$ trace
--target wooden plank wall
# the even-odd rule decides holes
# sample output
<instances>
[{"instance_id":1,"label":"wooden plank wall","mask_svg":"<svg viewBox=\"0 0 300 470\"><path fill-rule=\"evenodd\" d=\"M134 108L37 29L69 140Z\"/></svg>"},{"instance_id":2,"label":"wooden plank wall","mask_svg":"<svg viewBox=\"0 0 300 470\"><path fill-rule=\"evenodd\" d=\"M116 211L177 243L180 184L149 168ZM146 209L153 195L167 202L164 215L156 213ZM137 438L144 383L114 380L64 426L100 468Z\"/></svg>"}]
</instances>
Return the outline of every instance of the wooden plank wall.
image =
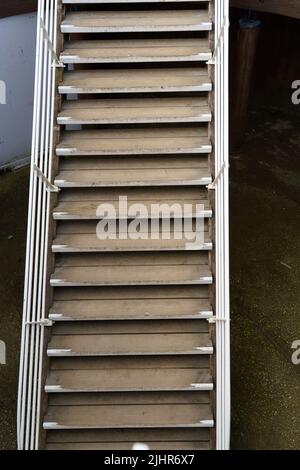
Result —
<instances>
[{"instance_id":1,"label":"wooden plank wall","mask_svg":"<svg viewBox=\"0 0 300 470\"><path fill-rule=\"evenodd\" d=\"M254 10L284 15L296 18L300 18L300 0L264 0L263 2L260 0L230 0L230 6L239 8L250 9L254 9ZM36 10L38 0L0 0L0 18L31 12Z\"/></svg>"},{"instance_id":2,"label":"wooden plank wall","mask_svg":"<svg viewBox=\"0 0 300 470\"><path fill-rule=\"evenodd\" d=\"M31 12L36 11L37 7L38 0L0 0L0 18L4 18L7 17Z\"/></svg>"},{"instance_id":3,"label":"wooden plank wall","mask_svg":"<svg viewBox=\"0 0 300 470\"><path fill-rule=\"evenodd\" d=\"M300 33L299 20L279 15L270 15L266 13L259 13L257 16L262 22L261 30L259 39L252 86L252 95L250 98L250 107L256 100L256 104L261 103L272 105L276 108L281 107L289 108L296 113L300 113L300 106L294 106L291 101L291 96L292 92L291 85L293 81L300 78L300 62L298 59L298 45L300 42ZM235 46L237 39L238 25L238 21L242 16L242 11L237 9L231 9L231 26L230 36L231 44L231 95L234 100L234 94L233 79L238 65L236 61Z\"/></svg>"},{"instance_id":4,"label":"wooden plank wall","mask_svg":"<svg viewBox=\"0 0 300 470\"><path fill-rule=\"evenodd\" d=\"M245 0L230 0L230 6L233 7L245 9L252 9L258 11L271 13L278 14L291 17L300 19L300 0Z\"/></svg>"}]
</instances>

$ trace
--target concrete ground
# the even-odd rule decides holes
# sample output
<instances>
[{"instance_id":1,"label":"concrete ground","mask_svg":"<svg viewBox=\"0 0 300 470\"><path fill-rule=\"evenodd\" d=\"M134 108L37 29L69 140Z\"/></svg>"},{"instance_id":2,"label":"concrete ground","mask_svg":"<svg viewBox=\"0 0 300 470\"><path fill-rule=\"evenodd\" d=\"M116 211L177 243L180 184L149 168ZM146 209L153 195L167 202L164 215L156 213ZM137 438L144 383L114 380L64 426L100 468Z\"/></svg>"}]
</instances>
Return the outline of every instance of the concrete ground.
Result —
<instances>
[{"instance_id":1,"label":"concrete ground","mask_svg":"<svg viewBox=\"0 0 300 470\"><path fill-rule=\"evenodd\" d=\"M300 338L300 216L299 212L300 194L300 119L275 111L257 110L251 114L249 129L241 147L231 158L231 217L232 345L232 449L300 449L300 366L291 364L292 342ZM15 173L0 174L0 339L6 341L8 352L7 365L0 368L0 449L13 449L16 444L16 407L20 328L23 284L28 170L22 170Z\"/></svg>"}]
</instances>

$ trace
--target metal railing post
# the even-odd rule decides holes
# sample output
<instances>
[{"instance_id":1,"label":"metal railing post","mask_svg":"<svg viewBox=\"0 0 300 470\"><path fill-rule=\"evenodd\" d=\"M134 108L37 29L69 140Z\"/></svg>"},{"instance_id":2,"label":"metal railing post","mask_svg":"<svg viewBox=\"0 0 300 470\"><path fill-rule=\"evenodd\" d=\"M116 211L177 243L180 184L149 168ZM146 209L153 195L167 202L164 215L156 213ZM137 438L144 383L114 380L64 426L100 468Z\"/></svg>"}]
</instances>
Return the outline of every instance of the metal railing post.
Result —
<instances>
[{"instance_id":1,"label":"metal railing post","mask_svg":"<svg viewBox=\"0 0 300 470\"><path fill-rule=\"evenodd\" d=\"M57 190L51 181L51 175L53 144L53 129L54 121L53 117L55 90L55 70L52 63L60 64L55 52L57 17L57 0L39 0L37 15L37 34L33 126L28 218L27 239L27 249L25 271L23 316L21 343L17 422L18 448L23 450L32 449L38 449L40 421L43 347L45 322L45 278L47 270L48 229L50 201L50 196L49 192Z\"/></svg>"},{"instance_id":2,"label":"metal railing post","mask_svg":"<svg viewBox=\"0 0 300 470\"><path fill-rule=\"evenodd\" d=\"M216 0L215 9L215 49L211 63L215 65L215 181L208 187L215 190L216 244L216 363L216 430L217 450L224 450L229 449L230 441L230 322L229 299L229 217L228 198L228 170L229 166L228 155L228 72L228 52L229 0Z\"/></svg>"}]
</instances>

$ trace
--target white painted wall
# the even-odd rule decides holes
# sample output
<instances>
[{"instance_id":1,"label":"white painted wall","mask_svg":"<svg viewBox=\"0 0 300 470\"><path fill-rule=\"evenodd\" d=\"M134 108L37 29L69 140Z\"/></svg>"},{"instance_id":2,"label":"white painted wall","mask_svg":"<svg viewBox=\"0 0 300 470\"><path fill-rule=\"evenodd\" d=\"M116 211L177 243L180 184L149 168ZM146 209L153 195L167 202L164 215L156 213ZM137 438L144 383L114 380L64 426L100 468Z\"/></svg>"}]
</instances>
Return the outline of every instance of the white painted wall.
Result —
<instances>
[{"instance_id":1,"label":"white painted wall","mask_svg":"<svg viewBox=\"0 0 300 470\"><path fill-rule=\"evenodd\" d=\"M35 54L36 28L36 14L26 14L3 19L0 20L0 86L0 94L3 89L3 81L6 85L6 104L1 104L3 100L0 95L0 167L4 164L9 163L15 160L19 160L30 155L32 123L34 78Z\"/></svg>"}]
</instances>

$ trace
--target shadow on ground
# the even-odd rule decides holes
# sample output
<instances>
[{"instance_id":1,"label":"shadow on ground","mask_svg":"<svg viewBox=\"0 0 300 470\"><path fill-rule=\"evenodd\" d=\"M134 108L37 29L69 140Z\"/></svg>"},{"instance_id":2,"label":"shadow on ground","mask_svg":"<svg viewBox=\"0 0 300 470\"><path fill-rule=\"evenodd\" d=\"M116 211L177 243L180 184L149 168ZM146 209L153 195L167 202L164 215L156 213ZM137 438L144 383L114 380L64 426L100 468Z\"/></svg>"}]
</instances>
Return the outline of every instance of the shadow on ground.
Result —
<instances>
[{"instance_id":1,"label":"shadow on ground","mask_svg":"<svg viewBox=\"0 0 300 470\"><path fill-rule=\"evenodd\" d=\"M231 162L231 241L232 355L232 449L300 449L300 367L291 363L291 343L300 337L300 217L299 213L300 193L300 120L277 111L258 110L251 115L250 126L239 152L232 155ZM0 449L15 448L17 384L24 262L28 171L22 171L0 175L0 312L0 338L6 342L8 351L7 366L1 366L0 387L1 406L0 417Z\"/></svg>"}]
</instances>

